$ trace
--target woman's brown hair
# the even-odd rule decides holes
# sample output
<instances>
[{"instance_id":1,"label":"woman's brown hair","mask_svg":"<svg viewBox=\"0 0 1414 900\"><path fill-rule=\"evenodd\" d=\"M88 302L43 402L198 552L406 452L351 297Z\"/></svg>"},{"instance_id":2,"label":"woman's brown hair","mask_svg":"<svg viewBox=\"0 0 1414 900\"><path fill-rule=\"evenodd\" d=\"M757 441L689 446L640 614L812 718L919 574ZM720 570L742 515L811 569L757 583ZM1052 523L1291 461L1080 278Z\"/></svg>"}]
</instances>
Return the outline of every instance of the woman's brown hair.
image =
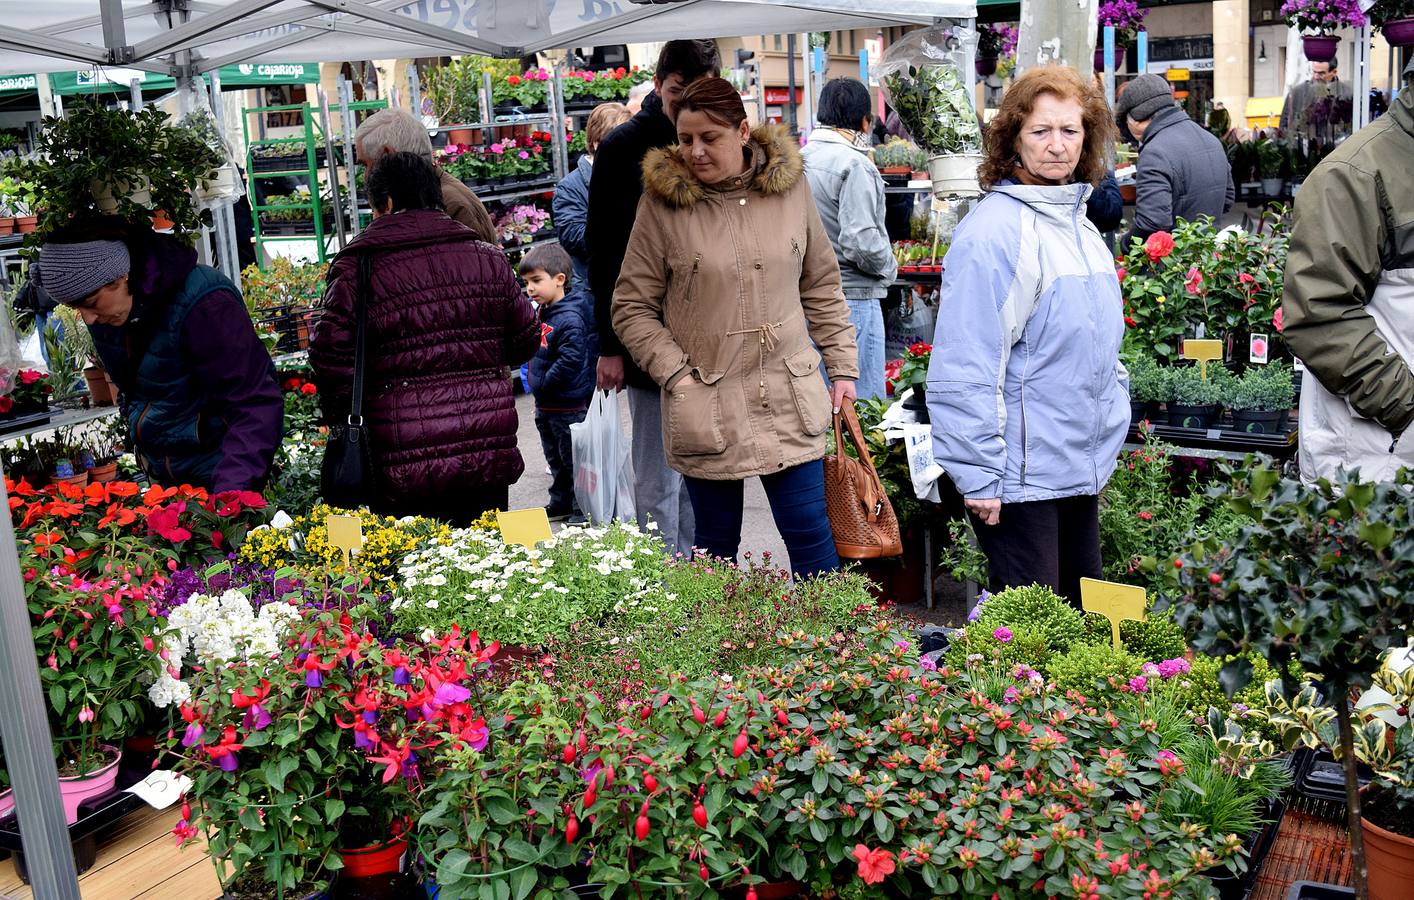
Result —
<instances>
[{"instance_id":1,"label":"woman's brown hair","mask_svg":"<svg viewBox=\"0 0 1414 900\"><path fill-rule=\"evenodd\" d=\"M1016 142L1023 123L1032 111L1039 96L1046 94L1077 101L1082 107L1084 143L1074 175L1075 181L1098 185L1107 172L1110 148L1115 131L1113 116L1101 90L1071 68L1058 65L1049 65L1029 70L1013 83L1003 97L998 113L987 126L984 136L984 162L978 171L981 184L988 188L1013 175L1017 164Z\"/></svg>"},{"instance_id":2,"label":"woman's brown hair","mask_svg":"<svg viewBox=\"0 0 1414 900\"><path fill-rule=\"evenodd\" d=\"M740 95L732 83L720 77L712 76L693 81L681 94L675 106L676 115L689 110L702 113L715 122L726 127L736 128L748 118Z\"/></svg>"}]
</instances>

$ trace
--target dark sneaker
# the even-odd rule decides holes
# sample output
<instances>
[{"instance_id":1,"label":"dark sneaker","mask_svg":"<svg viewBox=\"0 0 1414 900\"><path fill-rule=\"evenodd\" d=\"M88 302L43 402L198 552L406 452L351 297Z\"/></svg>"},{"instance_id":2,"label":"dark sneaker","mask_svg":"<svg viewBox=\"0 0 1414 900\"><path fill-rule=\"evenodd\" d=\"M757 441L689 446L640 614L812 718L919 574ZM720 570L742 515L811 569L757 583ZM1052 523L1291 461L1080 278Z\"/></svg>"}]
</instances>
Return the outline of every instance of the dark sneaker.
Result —
<instances>
[{"instance_id":1,"label":"dark sneaker","mask_svg":"<svg viewBox=\"0 0 1414 900\"><path fill-rule=\"evenodd\" d=\"M574 513L572 509L547 507L546 509L547 517L550 522L562 522L570 519Z\"/></svg>"}]
</instances>

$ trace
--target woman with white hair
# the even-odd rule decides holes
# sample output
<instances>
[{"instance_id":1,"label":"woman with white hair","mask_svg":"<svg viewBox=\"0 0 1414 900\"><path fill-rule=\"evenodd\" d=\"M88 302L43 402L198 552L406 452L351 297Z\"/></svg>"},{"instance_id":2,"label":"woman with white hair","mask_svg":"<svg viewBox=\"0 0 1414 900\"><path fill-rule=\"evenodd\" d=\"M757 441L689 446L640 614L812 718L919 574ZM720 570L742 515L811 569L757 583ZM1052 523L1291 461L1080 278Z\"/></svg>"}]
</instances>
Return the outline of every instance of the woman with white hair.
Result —
<instances>
[{"instance_id":1,"label":"woman with white hair","mask_svg":"<svg viewBox=\"0 0 1414 900\"><path fill-rule=\"evenodd\" d=\"M427 130L421 121L406 111L390 108L377 111L360 124L353 135L358 162L369 170L383 157L395 152L413 153L435 163L432 145ZM450 217L471 229L479 239L499 246L499 237L489 214L482 203L466 185L438 167L444 209Z\"/></svg>"}]
</instances>

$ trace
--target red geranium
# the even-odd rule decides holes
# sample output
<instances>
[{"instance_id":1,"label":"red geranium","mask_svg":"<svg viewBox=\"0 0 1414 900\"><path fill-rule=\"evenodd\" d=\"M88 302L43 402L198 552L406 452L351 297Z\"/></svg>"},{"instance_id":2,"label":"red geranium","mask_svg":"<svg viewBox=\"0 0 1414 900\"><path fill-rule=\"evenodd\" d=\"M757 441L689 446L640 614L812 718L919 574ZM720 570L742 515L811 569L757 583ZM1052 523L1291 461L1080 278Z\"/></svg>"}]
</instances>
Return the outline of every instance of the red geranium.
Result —
<instances>
[{"instance_id":1,"label":"red geranium","mask_svg":"<svg viewBox=\"0 0 1414 900\"><path fill-rule=\"evenodd\" d=\"M511 75L506 78L508 84L512 86L519 86L522 82L521 76L515 75Z\"/></svg>"}]
</instances>

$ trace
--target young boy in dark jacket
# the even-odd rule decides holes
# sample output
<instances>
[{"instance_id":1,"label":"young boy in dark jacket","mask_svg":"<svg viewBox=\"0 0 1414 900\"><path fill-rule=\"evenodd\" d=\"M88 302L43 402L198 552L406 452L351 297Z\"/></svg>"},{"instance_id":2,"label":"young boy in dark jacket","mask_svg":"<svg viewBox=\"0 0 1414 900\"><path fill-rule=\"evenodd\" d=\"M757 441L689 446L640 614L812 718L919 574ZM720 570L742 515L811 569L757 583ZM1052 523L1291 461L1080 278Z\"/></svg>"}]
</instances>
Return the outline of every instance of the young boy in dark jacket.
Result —
<instances>
[{"instance_id":1,"label":"young boy in dark jacket","mask_svg":"<svg viewBox=\"0 0 1414 900\"><path fill-rule=\"evenodd\" d=\"M530 297L540 306L541 326L540 348L529 364L529 380L536 406L535 422L552 476L547 514L551 520L583 521L575 499L573 487L574 472L570 426L583 421L594 389L598 351L592 304L587 289L572 282L572 262L567 252L556 243L533 248L524 258L519 269Z\"/></svg>"}]
</instances>

